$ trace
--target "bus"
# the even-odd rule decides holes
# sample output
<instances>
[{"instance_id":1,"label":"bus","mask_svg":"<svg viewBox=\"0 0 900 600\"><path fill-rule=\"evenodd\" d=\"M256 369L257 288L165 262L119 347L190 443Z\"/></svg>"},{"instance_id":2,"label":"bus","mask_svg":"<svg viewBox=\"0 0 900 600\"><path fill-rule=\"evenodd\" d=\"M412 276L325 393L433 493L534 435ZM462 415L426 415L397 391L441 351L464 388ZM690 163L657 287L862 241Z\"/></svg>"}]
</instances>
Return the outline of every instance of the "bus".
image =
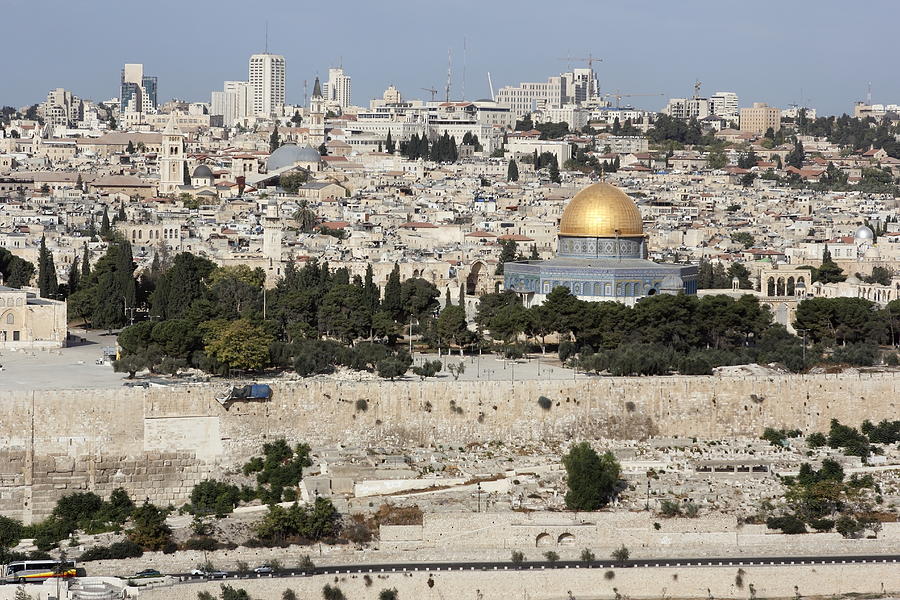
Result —
<instances>
[{"instance_id":1,"label":"bus","mask_svg":"<svg viewBox=\"0 0 900 600\"><path fill-rule=\"evenodd\" d=\"M9 583L41 582L55 577L70 578L78 576L75 561L67 560L64 564L57 560L27 560L11 562L1 566L0 580Z\"/></svg>"}]
</instances>

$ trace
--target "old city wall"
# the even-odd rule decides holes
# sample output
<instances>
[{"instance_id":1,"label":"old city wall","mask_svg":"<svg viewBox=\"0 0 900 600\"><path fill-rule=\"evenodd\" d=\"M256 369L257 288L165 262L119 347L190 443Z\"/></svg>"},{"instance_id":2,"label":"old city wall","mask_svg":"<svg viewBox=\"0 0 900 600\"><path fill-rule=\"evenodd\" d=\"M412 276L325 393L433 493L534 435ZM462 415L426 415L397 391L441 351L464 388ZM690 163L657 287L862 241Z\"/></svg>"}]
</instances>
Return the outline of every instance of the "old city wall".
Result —
<instances>
[{"instance_id":1,"label":"old city wall","mask_svg":"<svg viewBox=\"0 0 900 600\"><path fill-rule=\"evenodd\" d=\"M582 569L509 571L500 570L455 572L439 571L404 573L373 573L368 580L363 575L321 576L285 579L262 579L233 582L233 586L245 588L255 598L277 598L289 587L301 598L319 597L324 584L336 585L349 599L376 600L383 589L397 589L399 597L432 600L459 598L483 600L503 600L524 598L530 600L599 599L630 598L641 599L664 598L790 598L817 596L835 597L842 593L890 594L899 591L895 564L847 564L834 566L718 567ZM220 581L145 590L140 597L146 599L193 600L201 589L215 594L220 591Z\"/></svg>"},{"instance_id":2,"label":"old city wall","mask_svg":"<svg viewBox=\"0 0 900 600\"><path fill-rule=\"evenodd\" d=\"M264 441L280 437L317 446L341 444L463 445L472 441L528 441L582 438L641 438L656 436L732 437L759 434L764 427L797 427L807 431L826 430L831 417L853 425L867 419L897 418L900 376L890 374L708 378L704 377L591 378L568 381L470 382L437 381L415 382L347 382L323 379L273 383L273 398L267 402L238 402L225 409L214 398L220 386L191 385L144 389L58 390L28 392L0 391L0 513L30 520L47 514L59 496L83 488L105 493L121 485L136 497L159 502L183 503L195 482L238 464L259 450ZM553 403L547 410L537 403L542 395Z\"/></svg>"}]
</instances>

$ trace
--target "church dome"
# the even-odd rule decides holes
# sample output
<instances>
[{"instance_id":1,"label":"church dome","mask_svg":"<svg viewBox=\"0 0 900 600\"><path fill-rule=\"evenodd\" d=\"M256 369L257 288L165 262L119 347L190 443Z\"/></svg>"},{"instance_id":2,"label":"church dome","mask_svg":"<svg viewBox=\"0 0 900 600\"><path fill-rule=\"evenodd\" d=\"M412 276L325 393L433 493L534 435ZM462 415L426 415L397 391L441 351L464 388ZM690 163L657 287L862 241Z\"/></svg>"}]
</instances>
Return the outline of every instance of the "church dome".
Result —
<instances>
[{"instance_id":1,"label":"church dome","mask_svg":"<svg viewBox=\"0 0 900 600\"><path fill-rule=\"evenodd\" d=\"M285 144L274 151L267 159L267 171L271 171L294 165L298 163L315 163L321 161L321 155L316 149L308 145L300 147L295 144Z\"/></svg>"},{"instance_id":2,"label":"church dome","mask_svg":"<svg viewBox=\"0 0 900 600\"><path fill-rule=\"evenodd\" d=\"M874 232L868 226L862 225L855 231L854 236L857 241L870 240L874 239Z\"/></svg>"},{"instance_id":3,"label":"church dome","mask_svg":"<svg viewBox=\"0 0 900 600\"><path fill-rule=\"evenodd\" d=\"M206 164L201 164L196 167L191 176L192 179L197 178L206 178L213 179L214 176L211 170Z\"/></svg>"},{"instance_id":4,"label":"church dome","mask_svg":"<svg viewBox=\"0 0 900 600\"><path fill-rule=\"evenodd\" d=\"M565 208L560 222L559 235L571 237L590 237L643 236L642 218L639 210L631 198L617 187L605 182L600 182L589 186L578 192Z\"/></svg>"}]
</instances>

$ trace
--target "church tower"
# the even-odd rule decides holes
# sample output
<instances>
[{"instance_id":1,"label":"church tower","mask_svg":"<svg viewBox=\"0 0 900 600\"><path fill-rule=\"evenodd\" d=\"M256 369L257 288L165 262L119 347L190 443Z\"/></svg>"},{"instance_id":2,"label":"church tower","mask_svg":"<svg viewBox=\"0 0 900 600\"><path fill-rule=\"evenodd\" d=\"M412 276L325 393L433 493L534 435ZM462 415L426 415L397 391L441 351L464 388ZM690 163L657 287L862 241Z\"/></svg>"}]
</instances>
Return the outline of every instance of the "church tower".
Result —
<instances>
[{"instance_id":1,"label":"church tower","mask_svg":"<svg viewBox=\"0 0 900 600\"><path fill-rule=\"evenodd\" d=\"M316 76L312 95L310 100L308 120L309 126L309 144L317 148L326 141L325 132L325 102L319 78Z\"/></svg>"},{"instance_id":2,"label":"church tower","mask_svg":"<svg viewBox=\"0 0 900 600\"><path fill-rule=\"evenodd\" d=\"M172 114L166 127L162 133L161 148L159 163L159 171L160 175L159 194L171 194L175 192L178 186L184 185L185 156L184 147L184 136L175 123L175 116Z\"/></svg>"},{"instance_id":3,"label":"church tower","mask_svg":"<svg viewBox=\"0 0 900 600\"><path fill-rule=\"evenodd\" d=\"M267 204L263 224L263 246L262 250L265 261L266 284L272 287L283 274L281 254L283 233L278 204L275 199L270 197Z\"/></svg>"}]
</instances>

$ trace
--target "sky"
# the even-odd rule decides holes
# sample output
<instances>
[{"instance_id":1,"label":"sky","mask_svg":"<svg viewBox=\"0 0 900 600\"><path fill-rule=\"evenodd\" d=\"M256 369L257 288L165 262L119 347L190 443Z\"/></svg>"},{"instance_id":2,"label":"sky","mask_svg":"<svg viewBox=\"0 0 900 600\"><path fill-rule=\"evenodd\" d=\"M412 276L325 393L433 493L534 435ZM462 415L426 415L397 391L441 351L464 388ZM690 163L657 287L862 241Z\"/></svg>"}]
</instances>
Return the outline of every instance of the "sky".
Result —
<instances>
[{"instance_id":1,"label":"sky","mask_svg":"<svg viewBox=\"0 0 900 600\"><path fill-rule=\"evenodd\" d=\"M491 72L494 89L523 81L539 81L585 63L564 57L600 56L604 61L594 64L602 92L663 95L623 98L637 107L660 110L668 97L691 96L695 80L702 81L701 96L720 91L737 91L742 107L757 101L784 108L793 103L814 107L822 114L852 113L853 101L865 99L870 81L873 102L900 103L896 37L900 0L868 0L857 4L843 0L666 1L662 0L494 0L443 2L428 0L393 0L328 2L301 0L157 0L153 2L78 0L0 0L0 51L0 105L22 106L42 101L50 89L63 86L81 97L101 101L116 97L123 63L143 63L145 73L159 77L159 102L174 98L207 102L224 80L247 80L248 56L264 50L267 22L269 52L285 55L287 103L303 103L305 79L311 92L314 77L327 78L328 67L341 64L352 79L354 104L365 105L392 83L408 98L431 99L425 88L445 89L450 49L452 53L452 98L470 100L490 97L487 72Z\"/></svg>"}]
</instances>

